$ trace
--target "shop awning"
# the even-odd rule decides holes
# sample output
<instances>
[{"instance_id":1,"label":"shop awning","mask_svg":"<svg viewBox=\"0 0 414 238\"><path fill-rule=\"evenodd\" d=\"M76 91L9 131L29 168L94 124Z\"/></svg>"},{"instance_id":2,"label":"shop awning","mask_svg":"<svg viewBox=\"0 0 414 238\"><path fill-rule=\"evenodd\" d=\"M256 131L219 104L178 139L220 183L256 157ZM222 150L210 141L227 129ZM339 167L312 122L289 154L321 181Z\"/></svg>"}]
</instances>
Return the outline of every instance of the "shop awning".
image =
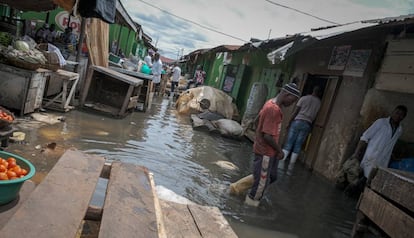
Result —
<instances>
[{"instance_id":1,"label":"shop awning","mask_svg":"<svg viewBox=\"0 0 414 238\"><path fill-rule=\"evenodd\" d=\"M24 11L46 11L55 9L57 5L51 0L33 0L27 1L7 0L0 0L0 3L5 4L13 8Z\"/></svg>"}]
</instances>

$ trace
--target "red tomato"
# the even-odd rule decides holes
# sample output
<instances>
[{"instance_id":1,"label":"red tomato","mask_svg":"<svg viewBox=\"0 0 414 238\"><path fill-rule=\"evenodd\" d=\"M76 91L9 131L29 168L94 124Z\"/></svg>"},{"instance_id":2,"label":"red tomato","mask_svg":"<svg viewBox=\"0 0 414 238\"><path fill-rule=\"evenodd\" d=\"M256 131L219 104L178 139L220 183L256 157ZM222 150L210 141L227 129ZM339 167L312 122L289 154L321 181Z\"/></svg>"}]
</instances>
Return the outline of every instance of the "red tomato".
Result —
<instances>
[{"instance_id":1,"label":"red tomato","mask_svg":"<svg viewBox=\"0 0 414 238\"><path fill-rule=\"evenodd\" d=\"M0 180L8 180L8 177L6 173L4 172L0 172Z\"/></svg>"},{"instance_id":2,"label":"red tomato","mask_svg":"<svg viewBox=\"0 0 414 238\"><path fill-rule=\"evenodd\" d=\"M7 173L8 178L15 177L17 177L16 173L14 171L8 170Z\"/></svg>"},{"instance_id":3,"label":"red tomato","mask_svg":"<svg viewBox=\"0 0 414 238\"><path fill-rule=\"evenodd\" d=\"M25 169L21 169L21 175L25 176L26 174L27 176L28 171Z\"/></svg>"},{"instance_id":4,"label":"red tomato","mask_svg":"<svg viewBox=\"0 0 414 238\"><path fill-rule=\"evenodd\" d=\"M11 170L16 173L17 176L20 176L22 173L22 171L19 165L16 165L16 166L10 169Z\"/></svg>"},{"instance_id":5,"label":"red tomato","mask_svg":"<svg viewBox=\"0 0 414 238\"><path fill-rule=\"evenodd\" d=\"M8 169L14 168L17 164L16 165L16 161L11 160L9 161L8 162Z\"/></svg>"},{"instance_id":6,"label":"red tomato","mask_svg":"<svg viewBox=\"0 0 414 238\"><path fill-rule=\"evenodd\" d=\"M7 171L7 167L5 165L1 164L0 165L0 172L6 172Z\"/></svg>"},{"instance_id":7,"label":"red tomato","mask_svg":"<svg viewBox=\"0 0 414 238\"><path fill-rule=\"evenodd\" d=\"M4 161L1 161L1 164L5 166L7 169L8 167L8 162L6 160L2 160Z\"/></svg>"}]
</instances>

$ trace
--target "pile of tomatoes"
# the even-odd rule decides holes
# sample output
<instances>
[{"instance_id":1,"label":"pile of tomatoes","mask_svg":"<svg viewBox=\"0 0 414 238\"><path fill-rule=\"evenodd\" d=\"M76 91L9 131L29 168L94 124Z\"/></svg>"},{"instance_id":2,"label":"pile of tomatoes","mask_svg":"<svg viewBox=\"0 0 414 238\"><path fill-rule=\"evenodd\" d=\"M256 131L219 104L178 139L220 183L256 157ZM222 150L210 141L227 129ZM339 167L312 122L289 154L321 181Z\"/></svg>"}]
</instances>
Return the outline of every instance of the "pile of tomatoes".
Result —
<instances>
[{"instance_id":1,"label":"pile of tomatoes","mask_svg":"<svg viewBox=\"0 0 414 238\"><path fill-rule=\"evenodd\" d=\"M7 113L8 112L4 111L0 108L0 119L2 119L8 122L12 122L14 119L12 115Z\"/></svg>"},{"instance_id":2,"label":"pile of tomatoes","mask_svg":"<svg viewBox=\"0 0 414 238\"><path fill-rule=\"evenodd\" d=\"M25 176L28 172L26 169L22 168L16 163L16 159L12 157L10 157L7 159L0 158L0 180L11 180L21 178Z\"/></svg>"}]
</instances>

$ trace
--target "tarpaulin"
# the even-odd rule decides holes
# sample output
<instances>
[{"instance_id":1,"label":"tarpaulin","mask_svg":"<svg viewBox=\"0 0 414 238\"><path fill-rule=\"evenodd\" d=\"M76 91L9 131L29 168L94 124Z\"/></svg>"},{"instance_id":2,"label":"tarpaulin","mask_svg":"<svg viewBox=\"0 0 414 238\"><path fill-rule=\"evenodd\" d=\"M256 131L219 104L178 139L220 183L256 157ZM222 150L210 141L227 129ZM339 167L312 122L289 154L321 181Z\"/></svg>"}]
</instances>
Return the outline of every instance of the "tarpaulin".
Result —
<instances>
[{"instance_id":1,"label":"tarpaulin","mask_svg":"<svg viewBox=\"0 0 414 238\"><path fill-rule=\"evenodd\" d=\"M53 2L66 10L66 11L71 12L74 4L75 4L75 0L53 0Z\"/></svg>"}]
</instances>

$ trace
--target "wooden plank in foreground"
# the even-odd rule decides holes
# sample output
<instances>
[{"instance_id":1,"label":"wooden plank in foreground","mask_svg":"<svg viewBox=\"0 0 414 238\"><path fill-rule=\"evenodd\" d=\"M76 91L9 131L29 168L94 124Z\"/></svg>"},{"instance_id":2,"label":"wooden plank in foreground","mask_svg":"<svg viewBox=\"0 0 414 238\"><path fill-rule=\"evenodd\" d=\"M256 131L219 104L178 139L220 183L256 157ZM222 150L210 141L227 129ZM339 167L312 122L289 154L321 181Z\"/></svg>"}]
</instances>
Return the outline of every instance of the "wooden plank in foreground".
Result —
<instances>
[{"instance_id":1,"label":"wooden plank in foreground","mask_svg":"<svg viewBox=\"0 0 414 238\"><path fill-rule=\"evenodd\" d=\"M60 237L74 237L84 216L91 198L95 190L96 185L104 163L104 158L92 155L88 155L76 150L67 150L42 182L36 188L0 232L2 238L15 238L17 231L19 237L53 238Z\"/></svg>"},{"instance_id":2,"label":"wooden plank in foreground","mask_svg":"<svg viewBox=\"0 0 414 238\"><path fill-rule=\"evenodd\" d=\"M194 205L190 204L188 207L201 234L202 238L214 238L218 237L223 238L236 238L238 237L232 229L220 211L217 207L210 207L206 206Z\"/></svg>"},{"instance_id":3,"label":"wooden plank in foreground","mask_svg":"<svg viewBox=\"0 0 414 238\"><path fill-rule=\"evenodd\" d=\"M370 189L366 187L363 194L360 202L359 209L362 212L372 221L376 224L386 233L391 237L414 237L412 236L414 229L414 219L380 196Z\"/></svg>"},{"instance_id":4,"label":"wooden plank in foreground","mask_svg":"<svg viewBox=\"0 0 414 238\"><path fill-rule=\"evenodd\" d=\"M160 202L162 209L164 224L167 235L170 238L182 238L191 237L193 238L202 237L198 229L188 208L187 205L173 202L163 201L165 200L160 200Z\"/></svg>"},{"instance_id":5,"label":"wooden plank in foreground","mask_svg":"<svg viewBox=\"0 0 414 238\"><path fill-rule=\"evenodd\" d=\"M23 203L28 197L35 188L35 184L32 180L28 180L23 183L23 184L19 194L19 198L5 205L1 206L0 207L0 229L4 226L17 210Z\"/></svg>"},{"instance_id":6,"label":"wooden plank in foreground","mask_svg":"<svg viewBox=\"0 0 414 238\"><path fill-rule=\"evenodd\" d=\"M157 221L155 212L154 199L147 169L143 167L131 164L114 162L112 166L108 185L99 235L100 238L120 238L141 237L145 238L158 237Z\"/></svg>"}]
</instances>

